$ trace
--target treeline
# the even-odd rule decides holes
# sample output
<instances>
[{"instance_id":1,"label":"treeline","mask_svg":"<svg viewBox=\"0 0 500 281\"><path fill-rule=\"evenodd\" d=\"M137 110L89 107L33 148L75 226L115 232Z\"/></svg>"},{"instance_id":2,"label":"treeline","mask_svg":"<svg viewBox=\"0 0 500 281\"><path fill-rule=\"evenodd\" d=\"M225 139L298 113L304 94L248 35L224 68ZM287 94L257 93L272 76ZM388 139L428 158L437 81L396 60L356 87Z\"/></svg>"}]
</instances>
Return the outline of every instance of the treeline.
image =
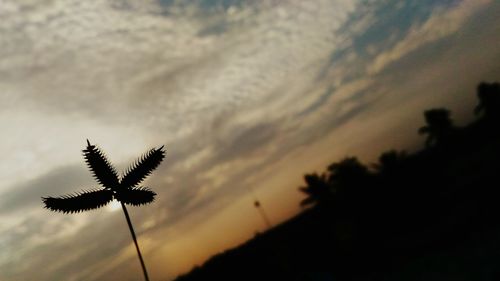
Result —
<instances>
[{"instance_id":1,"label":"treeline","mask_svg":"<svg viewBox=\"0 0 500 281\"><path fill-rule=\"evenodd\" d=\"M428 109L424 113L426 124L419 129L418 133L427 136L425 149L414 154L393 150L382 153L376 163L369 166L363 164L355 157L349 157L331 164L324 173L304 175L306 186L299 189L308 196L301 202L301 206L314 205L325 217L325 221L333 225L332 237L336 240L339 247L353 253L375 248L382 250L376 245L384 245L384 250L402 250L410 246L415 247L446 233L447 239L454 239L460 235L453 231L466 231L473 227L497 226L500 192L499 182L500 138L500 83L481 83L477 87L478 103L474 110L478 119L463 128L455 126L450 116L451 112L445 108Z\"/></svg>"},{"instance_id":2,"label":"treeline","mask_svg":"<svg viewBox=\"0 0 500 281\"><path fill-rule=\"evenodd\" d=\"M439 215L450 208L449 204L454 204L456 199L453 195L467 187L477 189L481 186L491 186L485 181L496 175L498 168L500 125L500 83L488 83L482 82L477 87L478 104L474 111L478 118L466 127L459 128L454 125L447 108L428 109L424 113L426 124L419 129L418 133L427 136L425 149L414 154L393 150L382 153L376 163L369 166L363 164L355 157L348 157L327 167L327 171L321 174L308 174L303 177L307 185L299 189L308 196L301 202L302 206L313 205L322 208L334 208L336 216L347 213L356 224L369 226L385 224L385 228L415 227L419 224L409 218L418 218L428 223L439 219ZM399 221L403 217L407 218Z\"/></svg>"},{"instance_id":3,"label":"treeline","mask_svg":"<svg viewBox=\"0 0 500 281\"><path fill-rule=\"evenodd\" d=\"M304 175L305 186L298 188L307 196L300 204L305 207L310 206L300 215L237 248L214 257L203 266L176 280L392 280L387 276L394 276L418 257L432 257L438 253L465 248L466 241L472 241L490 231L500 231L499 211L500 187L500 83L483 83L477 86L478 103L475 108L476 120L464 127L458 127L453 124L450 111L444 108L431 109L424 112L425 123L417 132L426 136L425 149L413 154L402 151L391 150L381 154L376 164L364 165L355 157L347 157L328 166L325 172ZM500 272L484 268L488 263L458 266L459 261L454 258L442 262L448 267L455 266L462 276L469 274L475 270L492 276L490 281L500 277ZM500 259L500 243L490 246L496 239L482 242L485 249L481 254L484 260ZM428 268L416 266L413 274L433 273Z\"/></svg>"}]
</instances>

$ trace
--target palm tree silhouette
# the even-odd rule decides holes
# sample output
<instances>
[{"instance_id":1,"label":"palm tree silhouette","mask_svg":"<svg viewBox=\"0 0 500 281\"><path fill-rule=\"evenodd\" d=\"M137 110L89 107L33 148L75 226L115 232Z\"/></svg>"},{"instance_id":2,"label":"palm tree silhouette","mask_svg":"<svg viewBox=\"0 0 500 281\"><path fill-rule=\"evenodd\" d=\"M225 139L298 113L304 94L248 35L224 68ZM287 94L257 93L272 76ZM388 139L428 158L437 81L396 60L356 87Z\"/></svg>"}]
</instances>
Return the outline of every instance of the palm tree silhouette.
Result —
<instances>
[{"instance_id":1,"label":"palm tree silhouette","mask_svg":"<svg viewBox=\"0 0 500 281\"><path fill-rule=\"evenodd\" d=\"M337 202L342 202L344 203L353 200L360 204L362 198L367 196L371 190L369 183L372 175L368 168L355 157L346 157L340 161L330 164L327 168L329 173L327 181L331 186L334 191ZM354 204L350 207L356 206Z\"/></svg>"},{"instance_id":2,"label":"palm tree silhouette","mask_svg":"<svg viewBox=\"0 0 500 281\"><path fill-rule=\"evenodd\" d=\"M397 173L399 169L400 170L402 165L408 158L406 151L389 150L385 152L380 155L378 159L378 163L374 164L373 166L378 173L384 175Z\"/></svg>"},{"instance_id":3,"label":"palm tree silhouette","mask_svg":"<svg viewBox=\"0 0 500 281\"><path fill-rule=\"evenodd\" d=\"M120 202L136 248L146 281L149 281L147 271L138 245L137 239L125 204L136 206L147 204L153 202L156 195L157 194L148 188L139 185L153 170L157 168L165 156L163 146L151 149L140 158L125 172L123 176L119 177L115 169L107 159L101 150L87 140L87 147L83 152L84 157L87 164L94 177L102 188L82 191L59 197L41 197L46 209L64 213L76 213L96 209L106 205L114 199Z\"/></svg>"},{"instance_id":4,"label":"palm tree silhouette","mask_svg":"<svg viewBox=\"0 0 500 281\"><path fill-rule=\"evenodd\" d=\"M419 130L419 134L428 134L426 142L426 146L430 147L434 145L438 145L446 142L450 137L453 132L454 128L452 120L450 118L450 111L444 108L438 108L436 109L425 110L424 114L427 125L420 128Z\"/></svg>"},{"instance_id":5,"label":"palm tree silhouette","mask_svg":"<svg viewBox=\"0 0 500 281\"><path fill-rule=\"evenodd\" d=\"M307 174L303 178L307 185L299 188L299 190L308 196L299 203L303 207L315 204L323 205L331 202L333 198L333 192L330 185L327 182L325 174L319 176L317 173Z\"/></svg>"},{"instance_id":6,"label":"palm tree silhouette","mask_svg":"<svg viewBox=\"0 0 500 281\"><path fill-rule=\"evenodd\" d=\"M328 166L328 170L330 173L328 180L334 187L335 189L342 188L340 189L347 188L350 186L354 186L359 185L365 181L367 177L369 177L370 173L367 167L359 161L357 157L347 157L339 162L333 163Z\"/></svg>"},{"instance_id":7,"label":"palm tree silhouette","mask_svg":"<svg viewBox=\"0 0 500 281\"><path fill-rule=\"evenodd\" d=\"M496 120L500 118L500 83L491 83L481 82L477 87L477 95L479 99L479 103L476 107L474 111L476 115L483 113L485 118L492 120Z\"/></svg>"}]
</instances>

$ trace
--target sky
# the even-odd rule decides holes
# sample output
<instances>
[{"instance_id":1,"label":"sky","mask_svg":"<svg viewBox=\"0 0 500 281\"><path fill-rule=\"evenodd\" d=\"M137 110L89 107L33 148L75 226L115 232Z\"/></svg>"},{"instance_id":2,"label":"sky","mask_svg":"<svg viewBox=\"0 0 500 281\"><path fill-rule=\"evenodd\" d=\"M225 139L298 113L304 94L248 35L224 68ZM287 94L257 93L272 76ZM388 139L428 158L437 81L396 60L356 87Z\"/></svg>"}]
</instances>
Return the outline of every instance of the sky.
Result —
<instances>
[{"instance_id":1,"label":"sky","mask_svg":"<svg viewBox=\"0 0 500 281\"><path fill-rule=\"evenodd\" d=\"M124 216L113 204L98 210L70 215L50 212L42 207L41 196L57 196L97 187L81 156L87 139L99 145L119 170L123 170L148 149L165 145L167 157L145 183L158 194L156 202L146 206L128 208L152 280L167 281L201 263L214 254L239 244L266 230L266 225L252 204L256 196L274 225L298 213L304 173L322 172L329 163L354 154L367 164L374 163L381 152L392 149L414 150L422 146L425 138L416 132L424 123L422 112L428 108L445 107L451 109L454 122L460 126L472 120L476 102L475 89L479 81L500 81L500 2L492 0L310 0L306 1L284 0L0 0L0 174L0 281L38 280L65 281L141 280L142 273Z\"/></svg>"}]
</instances>

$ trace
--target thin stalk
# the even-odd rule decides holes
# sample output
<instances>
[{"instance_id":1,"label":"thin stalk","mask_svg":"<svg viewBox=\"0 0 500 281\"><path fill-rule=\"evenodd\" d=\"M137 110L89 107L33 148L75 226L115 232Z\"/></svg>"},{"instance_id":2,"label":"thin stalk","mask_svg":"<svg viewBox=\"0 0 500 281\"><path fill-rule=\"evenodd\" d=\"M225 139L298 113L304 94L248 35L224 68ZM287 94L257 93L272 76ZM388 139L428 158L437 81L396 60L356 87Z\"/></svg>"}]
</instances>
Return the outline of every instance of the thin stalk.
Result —
<instances>
[{"instance_id":1,"label":"thin stalk","mask_svg":"<svg viewBox=\"0 0 500 281\"><path fill-rule=\"evenodd\" d=\"M258 210L262 217L268 229L270 229L272 228L272 224L270 220L262 206L259 201L256 200L255 202L255 206Z\"/></svg>"},{"instance_id":2,"label":"thin stalk","mask_svg":"<svg viewBox=\"0 0 500 281\"><path fill-rule=\"evenodd\" d=\"M143 270L144 276L146 281L149 281L149 279L146 268L145 264L140 251L135 233L129 216L128 212L124 203L122 202L120 202L126 218L132 237L135 244L135 245L140 261Z\"/></svg>"},{"instance_id":3,"label":"thin stalk","mask_svg":"<svg viewBox=\"0 0 500 281\"><path fill-rule=\"evenodd\" d=\"M249 186L247 186L247 189L251 195L254 201L254 205L258 211L262 218L264 222L267 227L267 229L271 229L272 228L272 224L265 210L262 206L260 202L257 198L255 191Z\"/></svg>"}]
</instances>

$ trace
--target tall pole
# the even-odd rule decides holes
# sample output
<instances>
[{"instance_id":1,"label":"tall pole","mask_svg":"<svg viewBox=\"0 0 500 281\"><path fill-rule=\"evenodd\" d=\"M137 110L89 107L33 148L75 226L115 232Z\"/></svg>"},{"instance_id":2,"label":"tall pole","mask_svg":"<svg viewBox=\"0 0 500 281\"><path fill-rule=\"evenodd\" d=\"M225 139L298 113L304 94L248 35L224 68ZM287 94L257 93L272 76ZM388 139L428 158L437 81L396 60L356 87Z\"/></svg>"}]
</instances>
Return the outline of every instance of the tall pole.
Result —
<instances>
[{"instance_id":1,"label":"tall pole","mask_svg":"<svg viewBox=\"0 0 500 281\"><path fill-rule=\"evenodd\" d=\"M251 186L247 186L247 189L250 193L254 201L254 207L257 209L263 220L268 229L272 228L272 224L265 210L262 206L259 200L258 200L255 192Z\"/></svg>"},{"instance_id":2,"label":"tall pole","mask_svg":"<svg viewBox=\"0 0 500 281\"><path fill-rule=\"evenodd\" d=\"M143 271L144 275L146 281L149 281L149 279L146 268L145 264L140 251L135 233L129 216L128 212L124 203L122 202L120 202L126 218L132 237L138 254Z\"/></svg>"},{"instance_id":3,"label":"tall pole","mask_svg":"<svg viewBox=\"0 0 500 281\"><path fill-rule=\"evenodd\" d=\"M268 229L272 228L272 225L269 218L268 217L266 213L262 207L260 202L255 198L254 206L257 208L262 217L264 221L267 226Z\"/></svg>"}]
</instances>

